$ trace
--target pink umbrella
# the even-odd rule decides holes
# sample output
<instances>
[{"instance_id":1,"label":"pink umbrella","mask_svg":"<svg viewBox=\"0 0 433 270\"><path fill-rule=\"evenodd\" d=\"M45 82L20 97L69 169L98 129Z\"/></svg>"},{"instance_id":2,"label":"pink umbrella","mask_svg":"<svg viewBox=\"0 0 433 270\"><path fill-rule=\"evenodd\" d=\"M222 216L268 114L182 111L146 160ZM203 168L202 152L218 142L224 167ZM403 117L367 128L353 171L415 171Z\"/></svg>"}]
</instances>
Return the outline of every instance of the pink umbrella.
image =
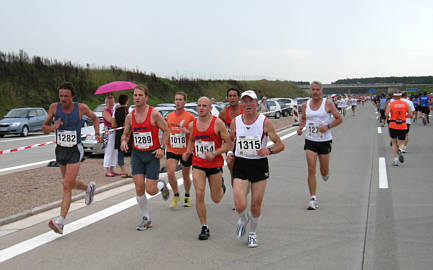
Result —
<instances>
[{"instance_id":1,"label":"pink umbrella","mask_svg":"<svg viewBox=\"0 0 433 270\"><path fill-rule=\"evenodd\" d=\"M95 95L99 94L103 94L118 91L127 90L132 89L136 87L136 84L131 82L123 81L113 81L115 82L108 83L99 87L95 93Z\"/></svg>"}]
</instances>

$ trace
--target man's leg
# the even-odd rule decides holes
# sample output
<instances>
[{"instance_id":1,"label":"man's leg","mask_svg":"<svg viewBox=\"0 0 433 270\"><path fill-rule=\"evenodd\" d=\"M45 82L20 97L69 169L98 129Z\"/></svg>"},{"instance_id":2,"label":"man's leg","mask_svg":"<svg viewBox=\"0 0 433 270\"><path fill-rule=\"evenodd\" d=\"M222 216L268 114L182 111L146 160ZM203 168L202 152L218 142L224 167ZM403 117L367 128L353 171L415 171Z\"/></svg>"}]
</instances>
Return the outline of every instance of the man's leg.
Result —
<instances>
[{"instance_id":1,"label":"man's leg","mask_svg":"<svg viewBox=\"0 0 433 270\"><path fill-rule=\"evenodd\" d=\"M206 214L206 208L204 200L205 195L206 179L206 175L204 171L202 170L193 168L192 173L193 177L193 181L196 197L196 209L201 225L207 225Z\"/></svg>"},{"instance_id":2,"label":"man's leg","mask_svg":"<svg viewBox=\"0 0 433 270\"><path fill-rule=\"evenodd\" d=\"M190 194L191 184L191 179L190 175L191 171L191 167L188 167L182 166L182 172L183 180L184 184L185 194Z\"/></svg>"},{"instance_id":3,"label":"man's leg","mask_svg":"<svg viewBox=\"0 0 433 270\"><path fill-rule=\"evenodd\" d=\"M235 178L233 184L233 191L236 210L239 214L243 213L246 210L247 206L247 197L249 185L249 181Z\"/></svg>"},{"instance_id":4,"label":"man's leg","mask_svg":"<svg viewBox=\"0 0 433 270\"><path fill-rule=\"evenodd\" d=\"M306 157L308 169L308 184L310 195L311 196L315 196L316 194L316 162L318 154L317 153L307 149L306 152Z\"/></svg>"},{"instance_id":5,"label":"man's leg","mask_svg":"<svg viewBox=\"0 0 433 270\"><path fill-rule=\"evenodd\" d=\"M71 202L72 193L72 189L76 186L76 181L75 179L78 173L80 165L80 162L79 162L72 164L68 164L65 166L60 166L61 171L64 176L63 179L63 196L61 206L61 211L60 216L64 218L66 218ZM84 190L88 187L84 185Z\"/></svg>"},{"instance_id":6,"label":"man's leg","mask_svg":"<svg viewBox=\"0 0 433 270\"><path fill-rule=\"evenodd\" d=\"M318 155L319 159L320 167L320 171L323 179L329 176L329 168L330 158L330 154L328 153L329 154L324 154Z\"/></svg>"},{"instance_id":7,"label":"man's leg","mask_svg":"<svg viewBox=\"0 0 433 270\"><path fill-rule=\"evenodd\" d=\"M251 211L252 215L251 219L250 230L248 236L248 247L253 248L258 246L258 243L256 235L256 230L261 214L261 207L263 199L266 186L266 180L262 180L251 184Z\"/></svg>"},{"instance_id":8,"label":"man's leg","mask_svg":"<svg viewBox=\"0 0 433 270\"><path fill-rule=\"evenodd\" d=\"M168 180L172 188L173 192L176 196L176 193L178 196L178 185L175 173L175 170L179 161L176 159L175 159L170 158L166 160L166 164L167 170Z\"/></svg>"},{"instance_id":9,"label":"man's leg","mask_svg":"<svg viewBox=\"0 0 433 270\"><path fill-rule=\"evenodd\" d=\"M211 198L215 203L219 203L223 197L224 193L224 191L222 187L222 172L218 172L218 173L208 176L210 189L211 197Z\"/></svg>"}]
</instances>

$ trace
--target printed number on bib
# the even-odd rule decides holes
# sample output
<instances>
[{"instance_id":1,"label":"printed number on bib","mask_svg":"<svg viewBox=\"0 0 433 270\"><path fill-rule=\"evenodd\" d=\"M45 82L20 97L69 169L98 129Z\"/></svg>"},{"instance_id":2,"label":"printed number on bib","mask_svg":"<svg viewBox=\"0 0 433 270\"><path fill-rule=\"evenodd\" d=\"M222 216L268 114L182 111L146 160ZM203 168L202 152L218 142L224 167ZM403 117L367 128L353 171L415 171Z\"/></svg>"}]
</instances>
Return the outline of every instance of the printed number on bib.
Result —
<instances>
[{"instance_id":1,"label":"printed number on bib","mask_svg":"<svg viewBox=\"0 0 433 270\"><path fill-rule=\"evenodd\" d=\"M261 146L260 140L259 136L254 137L250 136L238 136L236 140L237 142L237 146L239 149L239 154L249 156L253 156L257 155L257 150L259 150Z\"/></svg>"},{"instance_id":2,"label":"printed number on bib","mask_svg":"<svg viewBox=\"0 0 433 270\"><path fill-rule=\"evenodd\" d=\"M61 130L63 131L57 131L57 144L63 147L72 147L76 145L78 141L77 138L77 133L75 130L71 131L65 130Z\"/></svg>"},{"instance_id":3,"label":"printed number on bib","mask_svg":"<svg viewBox=\"0 0 433 270\"><path fill-rule=\"evenodd\" d=\"M215 143L212 141L204 141L198 140L196 141L195 142L195 149L196 155L200 158L205 159L205 153L207 152L211 152L215 151Z\"/></svg>"},{"instance_id":4,"label":"printed number on bib","mask_svg":"<svg viewBox=\"0 0 433 270\"><path fill-rule=\"evenodd\" d=\"M319 132L320 124L316 123L309 123L308 126L307 133L308 131L308 136L314 138L319 138L323 137L323 133Z\"/></svg>"},{"instance_id":5,"label":"printed number on bib","mask_svg":"<svg viewBox=\"0 0 433 270\"><path fill-rule=\"evenodd\" d=\"M186 146L186 138L185 134L174 134L170 133L170 144L172 148L185 148Z\"/></svg>"},{"instance_id":6,"label":"printed number on bib","mask_svg":"<svg viewBox=\"0 0 433 270\"><path fill-rule=\"evenodd\" d=\"M134 144L136 148L141 149L147 149L152 147L153 146L152 135L151 137L151 132L143 132L145 133L138 132L134 132L133 134Z\"/></svg>"}]
</instances>

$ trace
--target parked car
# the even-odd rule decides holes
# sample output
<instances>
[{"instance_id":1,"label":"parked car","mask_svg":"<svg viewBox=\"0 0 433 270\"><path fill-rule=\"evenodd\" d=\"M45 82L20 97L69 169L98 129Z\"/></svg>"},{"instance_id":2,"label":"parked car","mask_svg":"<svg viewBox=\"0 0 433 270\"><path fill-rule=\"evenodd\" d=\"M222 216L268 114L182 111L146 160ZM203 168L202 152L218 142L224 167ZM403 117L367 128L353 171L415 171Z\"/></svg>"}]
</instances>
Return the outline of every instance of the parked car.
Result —
<instances>
[{"instance_id":1,"label":"parked car","mask_svg":"<svg viewBox=\"0 0 433 270\"><path fill-rule=\"evenodd\" d=\"M298 106L298 110L299 116L302 112L302 104L305 100L306 101L310 99L307 97L303 98L296 98L296 101Z\"/></svg>"},{"instance_id":2,"label":"parked car","mask_svg":"<svg viewBox=\"0 0 433 270\"><path fill-rule=\"evenodd\" d=\"M290 98L271 98L267 100L270 101L276 101L280 106L282 110L281 112L284 117L285 117L292 114L293 106L294 105L296 104L296 101Z\"/></svg>"},{"instance_id":3,"label":"parked car","mask_svg":"<svg viewBox=\"0 0 433 270\"><path fill-rule=\"evenodd\" d=\"M18 134L24 137L30 132L42 131L42 125L45 120L47 116L46 109L34 107L36 108L21 108L11 109L3 118L0 122L0 138L7 134Z\"/></svg>"},{"instance_id":4,"label":"parked car","mask_svg":"<svg viewBox=\"0 0 433 270\"><path fill-rule=\"evenodd\" d=\"M96 139L94 135L90 136L81 138L83 147L84 148L84 152L88 154L102 154L104 153L104 149L102 149L102 144L99 144ZM93 125L89 125L91 126L84 127L80 130L82 135L91 134L95 132L94 129ZM100 122L100 130L101 132L104 128L104 124Z\"/></svg>"}]
</instances>

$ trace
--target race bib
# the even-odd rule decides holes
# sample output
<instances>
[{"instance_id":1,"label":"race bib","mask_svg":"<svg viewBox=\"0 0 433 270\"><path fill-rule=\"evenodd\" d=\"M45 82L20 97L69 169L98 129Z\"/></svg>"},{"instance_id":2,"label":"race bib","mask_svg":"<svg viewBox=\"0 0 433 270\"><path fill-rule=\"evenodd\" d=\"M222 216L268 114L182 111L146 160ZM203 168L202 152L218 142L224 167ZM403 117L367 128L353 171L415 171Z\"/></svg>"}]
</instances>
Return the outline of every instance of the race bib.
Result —
<instances>
[{"instance_id":1,"label":"race bib","mask_svg":"<svg viewBox=\"0 0 433 270\"><path fill-rule=\"evenodd\" d=\"M323 133L319 132L319 130L320 124L316 123L311 123L311 121L308 125L307 130L308 136L314 138L321 138L323 137Z\"/></svg>"},{"instance_id":2,"label":"race bib","mask_svg":"<svg viewBox=\"0 0 433 270\"><path fill-rule=\"evenodd\" d=\"M152 135L151 137L151 132L134 132L133 134L134 144L136 148L141 149L148 149L152 147L153 146Z\"/></svg>"},{"instance_id":3,"label":"race bib","mask_svg":"<svg viewBox=\"0 0 433 270\"><path fill-rule=\"evenodd\" d=\"M174 134L170 133L170 144L172 148L185 148L186 146L186 137L184 133L176 134Z\"/></svg>"},{"instance_id":4,"label":"race bib","mask_svg":"<svg viewBox=\"0 0 433 270\"><path fill-rule=\"evenodd\" d=\"M257 154L257 150L259 150L261 146L260 139L259 135L254 137L252 136L239 136L236 138L237 144L237 146L241 155L250 156L256 156Z\"/></svg>"},{"instance_id":5,"label":"race bib","mask_svg":"<svg viewBox=\"0 0 433 270\"><path fill-rule=\"evenodd\" d=\"M57 133L57 145L64 147L72 147L76 145L77 145L78 141L77 133L76 130L71 131L67 130L58 130Z\"/></svg>"},{"instance_id":6,"label":"race bib","mask_svg":"<svg viewBox=\"0 0 433 270\"><path fill-rule=\"evenodd\" d=\"M215 145L214 141L206 141L196 140L195 143L195 151L196 155L200 158L205 159L205 153L207 152L211 152L215 151Z\"/></svg>"}]
</instances>

